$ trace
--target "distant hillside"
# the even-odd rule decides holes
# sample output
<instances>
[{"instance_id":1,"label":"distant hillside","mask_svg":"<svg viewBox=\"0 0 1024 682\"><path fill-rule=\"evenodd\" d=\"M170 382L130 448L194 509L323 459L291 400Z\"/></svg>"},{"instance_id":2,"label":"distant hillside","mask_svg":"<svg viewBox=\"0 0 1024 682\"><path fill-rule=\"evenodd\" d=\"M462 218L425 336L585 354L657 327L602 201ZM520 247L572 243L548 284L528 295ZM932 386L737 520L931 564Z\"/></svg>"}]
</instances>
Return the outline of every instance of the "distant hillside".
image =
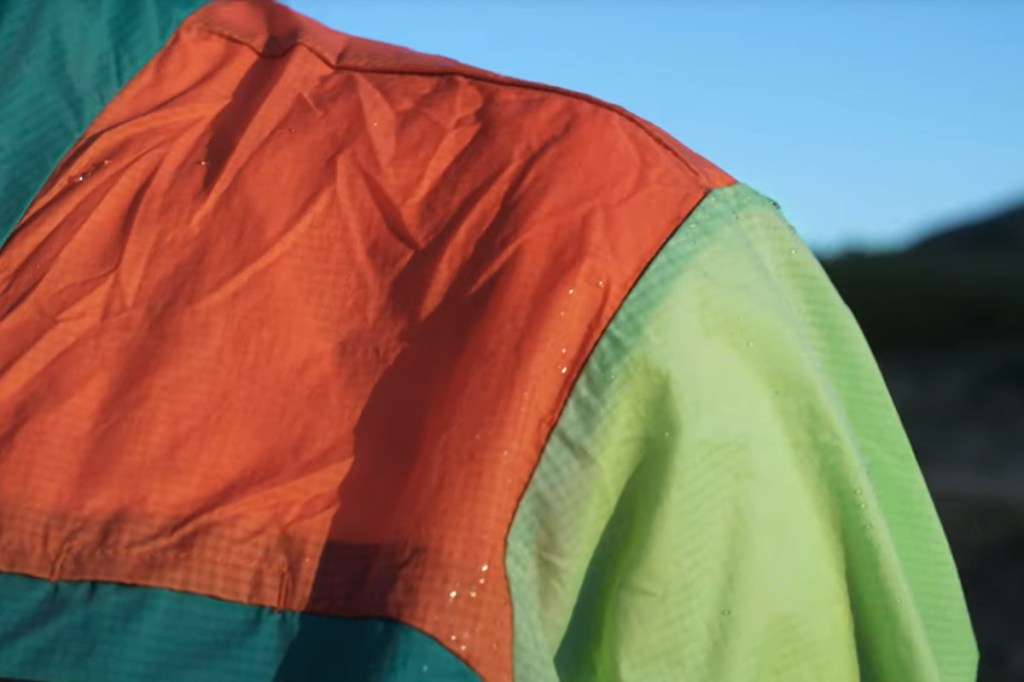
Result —
<instances>
[{"instance_id":1,"label":"distant hillside","mask_svg":"<svg viewBox=\"0 0 1024 682\"><path fill-rule=\"evenodd\" d=\"M976 222L957 227L926 238L911 249L916 253L944 254L1012 252L1024 255L1024 205L998 215Z\"/></svg>"},{"instance_id":2,"label":"distant hillside","mask_svg":"<svg viewBox=\"0 0 1024 682\"><path fill-rule=\"evenodd\" d=\"M980 338L1024 339L1024 205L991 218L955 228L930 237L902 252L846 256L826 261L824 265L837 288L857 317L868 338L877 349L901 348L914 346L947 347L970 343Z\"/></svg>"}]
</instances>

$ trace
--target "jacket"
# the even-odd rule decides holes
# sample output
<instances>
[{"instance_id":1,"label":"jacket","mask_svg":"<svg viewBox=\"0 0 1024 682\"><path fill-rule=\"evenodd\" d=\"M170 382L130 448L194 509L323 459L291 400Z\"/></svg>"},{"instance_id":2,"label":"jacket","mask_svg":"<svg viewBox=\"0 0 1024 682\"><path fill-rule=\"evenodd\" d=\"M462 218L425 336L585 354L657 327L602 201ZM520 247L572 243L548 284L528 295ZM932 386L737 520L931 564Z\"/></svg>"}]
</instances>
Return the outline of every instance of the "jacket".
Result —
<instances>
[{"instance_id":1,"label":"jacket","mask_svg":"<svg viewBox=\"0 0 1024 682\"><path fill-rule=\"evenodd\" d=\"M777 206L645 121L593 98L334 32L274 2L262 0L8 1L0 13L3 82L0 211L0 658L0 677L49 681L518 680L969 680L977 658L957 574L931 500L871 354L854 320Z\"/></svg>"}]
</instances>

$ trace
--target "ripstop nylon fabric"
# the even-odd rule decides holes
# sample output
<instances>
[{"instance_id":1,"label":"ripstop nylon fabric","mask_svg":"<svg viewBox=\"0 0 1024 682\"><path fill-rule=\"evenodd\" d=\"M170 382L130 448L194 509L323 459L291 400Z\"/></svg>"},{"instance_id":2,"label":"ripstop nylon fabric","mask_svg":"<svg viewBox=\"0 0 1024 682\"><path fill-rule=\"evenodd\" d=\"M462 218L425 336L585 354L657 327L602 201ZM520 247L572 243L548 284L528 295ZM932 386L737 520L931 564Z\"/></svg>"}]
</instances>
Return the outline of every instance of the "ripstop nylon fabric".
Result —
<instances>
[{"instance_id":1,"label":"ripstop nylon fabric","mask_svg":"<svg viewBox=\"0 0 1024 682\"><path fill-rule=\"evenodd\" d=\"M42 579L156 587L280 610L400 621L436 639L486 680L511 677L511 614L504 570L505 539L516 505L587 353L647 263L702 196L732 179L647 124L590 98L506 79L450 62L334 33L270 1L219 0L197 11L99 115L43 188L0 257L0 526L0 570ZM67 182L84 168L95 170L79 182Z\"/></svg>"},{"instance_id":2,"label":"ripstop nylon fabric","mask_svg":"<svg viewBox=\"0 0 1024 682\"><path fill-rule=\"evenodd\" d=\"M119 0L3 0L0 7L0 129L0 248L8 238L15 225L60 160L114 95L162 46L184 18L203 4L206 0L170 0L134 2Z\"/></svg>"},{"instance_id":3,"label":"ripstop nylon fabric","mask_svg":"<svg viewBox=\"0 0 1024 682\"><path fill-rule=\"evenodd\" d=\"M198 595L153 588L90 582L55 582L0 573L0 677L48 682L182 682L335 682L340 679L368 682L476 682L480 678L441 644L406 625L374 619L348 619L296 613L234 603Z\"/></svg>"},{"instance_id":4,"label":"ripstop nylon fabric","mask_svg":"<svg viewBox=\"0 0 1024 682\"><path fill-rule=\"evenodd\" d=\"M711 193L666 244L612 321L574 387L515 517L508 544L508 571L514 606L516 679L523 682L631 680L780 680L962 681L973 680L978 657L956 570L932 503L872 356L850 314L815 260L770 202L742 184Z\"/></svg>"},{"instance_id":5,"label":"ripstop nylon fabric","mask_svg":"<svg viewBox=\"0 0 1024 682\"><path fill-rule=\"evenodd\" d=\"M263 0L217 0L193 15L135 78L131 77L197 2L94 3L29 3L19 0L0 9L4 73L14 94L0 103L7 129L0 143L0 240L77 134L89 127L46 182L0 257L0 525L0 675L53 680L66 677L201 679L308 679L340 673L382 680L508 678L524 680L678 679L970 679L976 662L969 622L942 532L870 353L822 272L768 202L743 186L713 191L656 257L659 248L704 196L732 180L647 123L595 100L336 33Z\"/></svg>"}]
</instances>

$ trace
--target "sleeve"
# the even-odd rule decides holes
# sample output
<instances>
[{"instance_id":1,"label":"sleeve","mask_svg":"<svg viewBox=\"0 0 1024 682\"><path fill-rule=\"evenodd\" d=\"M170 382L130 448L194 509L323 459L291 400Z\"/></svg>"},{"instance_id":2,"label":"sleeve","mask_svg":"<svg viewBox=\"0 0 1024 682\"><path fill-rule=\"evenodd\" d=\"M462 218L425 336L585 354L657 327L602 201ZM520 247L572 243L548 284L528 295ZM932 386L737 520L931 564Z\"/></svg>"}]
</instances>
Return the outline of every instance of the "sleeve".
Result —
<instances>
[{"instance_id":1,"label":"sleeve","mask_svg":"<svg viewBox=\"0 0 1024 682\"><path fill-rule=\"evenodd\" d=\"M701 681L800 680L954 681L975 679L977 653L956 569L928 491L874 360L856 323L816 261L770 201L739 184L709 194L653 260L603 335L565 405L515 517L508 540L507 563L514 610L516 680L697 680Z\"/></svg>"}]
</instances>

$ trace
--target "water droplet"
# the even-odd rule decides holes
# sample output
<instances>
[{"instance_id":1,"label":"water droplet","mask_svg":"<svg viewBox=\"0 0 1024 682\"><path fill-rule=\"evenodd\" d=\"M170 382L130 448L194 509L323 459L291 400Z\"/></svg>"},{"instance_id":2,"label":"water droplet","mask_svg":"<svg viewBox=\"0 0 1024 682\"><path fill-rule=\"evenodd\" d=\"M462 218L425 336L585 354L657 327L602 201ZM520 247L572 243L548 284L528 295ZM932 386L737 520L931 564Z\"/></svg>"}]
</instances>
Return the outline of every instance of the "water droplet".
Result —
<instances>
[{"instance_id":1,"label":"water droplet","mask_svg":"<svg viewBox=\"0 0 1024 682\"><path fill-rule=\"evenodd\" d=\"M467 649L467 645L463 644L462 643L459 647L459 650L463 652L465 652Z\"/></svg>"},{"instance_id":2,"label":"water droplet","mask_svg":"<svg viewBox=\"0 0 1024 682\"><path fill-rule=\"evenodd\" d=\"M205 159L197 162L197 165L204 167L207 166L207 162Z\"/></svg>"},{"instance_id":3,"label":"water droplet","mask_svg":"<svg viewBox=\"0 0 1024 682\"><path fill-rule=\"evenodd\" d=\"M422 674L423 673L427 673L429 670L429 666L427 665L423 665L421 669Z\"/></svg>"},{"instance_id":4,"label":"water droplet","mask_svg":"<svg viewBox=\"0 0 1024 682\"><path fill-rule=\"evenodd\" d=\"M483 564L481 567L481 571L485 572L487 571L489 567L488 564Z\"/></svg>"},{"instance_id":5,"label":"water droplet","mask_svg":"<svg viewBox=\"0 0 1024 682\"><path fill-rule=\"evenodd\" d=\"M854 493L858 496L860 496L864 493L863 492L861 488L857 488Z\"/></svg>"},{"instance_id":6,"label":"water droplet","mask_svg":"<svg viewBox=\"0 0 1024 682\"><path fill-rule=\"evenodd\" d=\"M456 590L452 590L449 594L449 596L451 599L455 599L456 598L458 593L457 592Z\"/></svg>"},{"instance_id":7,"label":"water droplet","mask_svg":"<svg viewBox=\"0 0 1024 682\"><path fill-rule=\"evenodd\" d=\"M478 582L482 585L483 584L485 583L485 578L480 578Z\"/></svg>"},{"instance_id":8,"label":"water droplet","mask_svg":"<svg viewBox=\"0 0 1024 682\"><path fill-rule=\"evenodd\" d=\"M797 255L797 249L795 248L791 248L789 251L790 255L793 256Z\"/></svg>"},{"instance_id":9,"label":"water droplet","mask_svg":"<svg viewBox=\"0 0 1024 682\"><path fill-rule=\"evenodd\" d=\"M506 457L508 456L510 451L507 449L506 449L501 452L502 457Z\"/></svg>"},{"instance_id":10,"label":"water droplet","mask_svg":"<svg viewBox=\"0 0 1024 682\"><path fill-rule=\"evenodd\" d=\"M600 288L604 288L605 286L605 281L603 280L599 280L598 283L597 283Z\"/></svg>"},{"instance_id":11,"label":"water droplet","mask_svg":"<svg viewBox=\"0 0 1024 682\"><path fill-rule=\"evenodd\" d=\"M663 436L667 438L670 437L670 433L669 431L665 431Z\"/></svg>"},{"instance_id":12,"label":"water droplet","mask_svg":"<svg viewBox=\"0 0 1024 682\"><path fill-rule=\"evenodd\" d=\"M562 366L564 367L561 367L560 371L562 374L566 374L568 370L568 367L566 366Z\"/></svg>"},{"instance_id":13,"label":"water droplet","mask_svg":"<svg viewBox=\"0 0 1024 682\"><path fill-rule=\"evenodd\" d=\"M563 347L561 350L562 355L563 354L567 354L567 348Z\"/></svg>"},{"instance_id":14,"label":"water droplet","mask_svg":"<svg viewBox=\"0 0 1024 682\"><path fill-rule=\"evenodd\" d=\"M863 503L863 502L859 504L860 509L866 509L867 507L866 503Z\"/></svg>"},{"instance_id":15,"label":"water droplet","mask_svg":"<svg viewBox=\"0 0 1024 682\"><path fill-rule=\"evenodd\" d=\"M563 310L559 312L560 317L564 317L565 315L565 311Z\"/></svg>"},{"instance_id":16,"label":"water droplet","mask_svg":"<svg viewBox=\"0 0 1024 682\"><path fill-rule=\"evenodd\" d=\"M570 295L573 295L575 291L575 289L574 288L570 288L568 291L569 296Z\"/></svg>"},{"instance_id":17,"label":"water droplet","mask_svg":"<svg viewBox=\"0 0 1024 682\"><path fill-rule=\"evenodd\" d=\"M748 340L746 345L747 345L748 348L753 348L755 344L754 343L752 340Z\"/></svg>"},{"instance_id":18,"label":"water droplet","mask_svg":"<svg viewBox=\"0 0 1024 682\"><path fill-rule=\"evenodd\" d=\"M471 598L475 598L477 595L477 593L475 589L471 589L469 593L469 595Z\"/></svg>"},{"instance_id":19,"label":"water droplet","mask_svg":"<svg viewBox=\"0 0 1024 682\"><path fill-rule=\"evenodd\" d=\"M289 127L288 130L289 133L294 133L296 132L296 128L294 127Z\"/></svg>"},{"instance_id":20,"label":"water droplet","mask_svg":"<svg viewBox=\"0 0 1024 682\"><path fill-rule=\"evenodd\" d=\"M106 159L94 164L89 168L76 175L71 177L69 181L75 184L83 182L88 179L96 173L98 169L108 166L112 163L111 159Z\"/></svg>"},{"instance_id":21,"label":"water droplet","mask_svg":"<svg viewBox=\"0 0 1024 682\"><path fill-rule=\"evenodd\" d=\"M450 641L456 641L457 638L456 635L452 634L451 636L450 634Z\"/></svg>"}]
</instances>

